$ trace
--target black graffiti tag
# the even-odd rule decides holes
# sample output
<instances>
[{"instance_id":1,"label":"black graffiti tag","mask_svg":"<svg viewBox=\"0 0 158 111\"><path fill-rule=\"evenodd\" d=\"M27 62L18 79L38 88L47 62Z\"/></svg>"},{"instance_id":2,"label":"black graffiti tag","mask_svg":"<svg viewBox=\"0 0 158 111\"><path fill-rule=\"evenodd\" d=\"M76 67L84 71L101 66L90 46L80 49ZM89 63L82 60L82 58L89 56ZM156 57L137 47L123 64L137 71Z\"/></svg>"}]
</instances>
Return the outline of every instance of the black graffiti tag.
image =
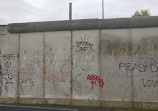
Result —
<instances>
[{"instance_id":1,"label":"black graffiti tag","mask_svg":"<svg viewBox=\"0 0 158 111\"><path fill-rule=\"evenodd\" d=\"M119 64L119 70L131 71L135 71L136 70L140 72L158 72L158 65L153 63L149 64L137 63L133 63L135 64L131 63L121 62Z\"/></svg>"},{"instance_id":2,"label":"black graffiti tag","mask_svg":"<svg viewBox=\"0 0 158 111\"><path fill-rule=\"evenodd\" d=\"M81 40L82 41L76 41L75 46L73 46L73 48L76 52L80 52L84 54L84 55L88 55L93 53L94 51L95 53L95 49L93 44L89 42Z\"/></svg>"},{"instance_id":3,"label":"black graffiti tag","mask_svg":"<svg viewBox=\"0 0 158 111\"><path fill-rule=\"evenodd\" d=\"M149 80L151 79L146 80L142 79L143 85L143 87L155 87L153 88L158 87L158 80Z\"/></svg>"},{"instance_id":4,"label":"black graffiti tag","mask_svg":"<svg viewBox=\"0 0 158 111\"><path fill-rule=\"evenodd\" d=\"M11 64L11 62L5 62L5 73L3 74L3 78L5 81L5 82L4 86L6 90L8 89L8 85L11 84L13 84L12 80L13 78L11 74L10 68Z\"/></svg>"}]
</instances>

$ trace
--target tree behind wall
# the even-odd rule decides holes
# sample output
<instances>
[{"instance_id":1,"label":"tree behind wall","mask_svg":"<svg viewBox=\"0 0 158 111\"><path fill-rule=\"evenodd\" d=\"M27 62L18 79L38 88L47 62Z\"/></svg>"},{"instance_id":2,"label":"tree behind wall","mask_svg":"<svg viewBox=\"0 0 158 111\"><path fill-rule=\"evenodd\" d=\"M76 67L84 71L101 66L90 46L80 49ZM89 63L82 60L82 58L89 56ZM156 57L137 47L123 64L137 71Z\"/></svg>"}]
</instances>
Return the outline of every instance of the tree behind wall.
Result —
<instances>
[{"instance_id":1,"label":"tree behind wall","mask_svg":"<svg viewBox=\"0 0 158 111\"><path fill-rule=\"evenodd\" d=\"M149 17L150 15L150 14L149 10L144 10L138 11L138 10L134 13L135 14L131 16L134 17Z\"/></svg>"}]
</instances>

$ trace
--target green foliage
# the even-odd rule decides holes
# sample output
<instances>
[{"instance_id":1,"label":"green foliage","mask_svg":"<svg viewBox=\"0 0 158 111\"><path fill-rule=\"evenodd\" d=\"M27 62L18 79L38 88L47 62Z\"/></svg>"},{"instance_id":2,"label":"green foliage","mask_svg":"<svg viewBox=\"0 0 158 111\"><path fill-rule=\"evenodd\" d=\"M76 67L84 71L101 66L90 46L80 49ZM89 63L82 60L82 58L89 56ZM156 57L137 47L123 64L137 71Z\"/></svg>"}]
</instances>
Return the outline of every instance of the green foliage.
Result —
<instances>
[{"instance_id":1,"label":"green foliage","mask_svg":"<svg viewBox=\"0 0 158 111\"><path fill-rule=\"evenodd\" d=\"M134 17L149 17L150 15L150 14L149 10L144 10L138 11L138 10L134 13L135 14L131 16Z\"/></svg>"}]
</instances>

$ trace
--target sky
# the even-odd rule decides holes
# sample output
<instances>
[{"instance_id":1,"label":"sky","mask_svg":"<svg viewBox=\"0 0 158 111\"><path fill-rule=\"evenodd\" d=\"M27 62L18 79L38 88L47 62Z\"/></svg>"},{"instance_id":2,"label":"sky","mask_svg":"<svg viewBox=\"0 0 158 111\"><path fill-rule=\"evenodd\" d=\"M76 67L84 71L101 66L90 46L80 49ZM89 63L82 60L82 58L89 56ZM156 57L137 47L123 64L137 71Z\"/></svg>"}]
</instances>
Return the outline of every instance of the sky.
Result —
<instances>
[{"instance_id":1,"label":"sky","mask_svg":"<svg viewBox=\"0 0 158 111\"><path fill-rule=\"evenodd\" d=\"M102 17L102 0L0 0L0 25L5 25L11 23L33 22L47 21L51 21L68 20L69 18L69 2L73 3L72 4L72 19L92 19L96 18L101 19ZM153 16L158 16L158 0L104 0L104 15L105 19L108 18L125 18L130 17L138 10L149 10L152 17Z\"/></svg>"}]
</instances>

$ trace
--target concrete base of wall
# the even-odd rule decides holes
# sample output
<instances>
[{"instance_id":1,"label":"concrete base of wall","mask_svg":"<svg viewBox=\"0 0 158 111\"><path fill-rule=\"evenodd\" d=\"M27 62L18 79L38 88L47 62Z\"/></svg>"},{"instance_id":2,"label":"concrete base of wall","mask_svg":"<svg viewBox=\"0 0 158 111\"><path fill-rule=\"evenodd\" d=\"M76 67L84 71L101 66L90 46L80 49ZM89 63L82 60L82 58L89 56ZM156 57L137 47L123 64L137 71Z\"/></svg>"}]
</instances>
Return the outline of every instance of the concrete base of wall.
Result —
<instances>
[{"instance_id":1,"label":"concrete base of wall","mask_svg":"<svg viewBox=\"0 0 158 111\"><path fill-rule=\"evenodd\" d=\"M45 98L43 104L48 105L52 104L63 105L70 105L71 103L71 99L67 99L57 98L50 99L52 98L47 98L46 100Z\"/></svg>"},{"instance_id":2,"label":"concrete base of wall","mask_svg":"<svg viewBox=\"0 0 158 111\"><path fill-rule=\"evenodd\" d=\"M126 101L122 102L118 101L119 102L115 101L105 101L89 100L84 100L76 99L78 100L64 99L59 98L53 99L48 99L50 98L45 99L33 98L22 98L18 99L12 98L1 98L0 100L0 104L14 104L12 103L21 105L23 104L28 105L32 104L33 105L39 106L37 105L44 106L53 106L55 105L60 106L65 105L67 107L73 106L76 107L74 106L84 107L88 106L89 107L94 107L107 108L105 107L114 108L118 108L116 109L120 108L135 109L151 109L149 110L154 109L152 110L157 109L158 109L158 103L150 102L134 102Z\"/></svg>"},{"instance_id":3,"label":"concrete base of wall","mask_svg":"<svg viewBox=\"0 0 158 111\"><path fill-rule=\"evenodd\" d=\"M19 105L15 105L18 106L22 106L26 107L24 106L28 107L26 106L31 107L36 107L41 108L39 107L44 108L42 107L49 108L60 108L64 109L62 108L71 109L77 109L77 111L157 111L157 109L146 109L132 108L117 108L103 107L99 107L87 106L89 107L85 106L75 106L67 105L69 106L57 105L31 105L25 104L21 104Z\"/></svg>"},{"instance_id":4,"label":"concrete base of wall","mask_svg":"<svg viewBox=\"0 0 158 111\"><path fill-rule=\"evenodd\" d=\"M158 103L154 102L134 102L134 108L141 109L158 109Z\"/></svg>"},{"instance_id":5,"label":"concrete base of wall","mask_svg":"<svg viewBox=\"0 0 158 111\"><path fill-rule=\"evenodd\" d=\"M19 104L43 104L43 99L41 98L20 98L19 100Z\"/></svg>"},{"instance_id":6,"label":"concrete base of wall","mask_svg":"<svg viewBox=\"0 0 158 111\"><path fill-rule=\"evenodd\" d=\"M99 106L104 107L118 108L132 108L133 104L132 106L132 102L128 101L101 101L100 103L102 104Z\"/></svg>"},{"instance_id":7,"label":"concrete base of wall","mask_svg":"<svg viewBox=\"0 0 158 111\"><path fill-rule=\"evenodd\" d=\"M92 100L85 100L81 99L83 100L75 99L77 100L72 100L72 105L77 106L87 106L100 107L100 101Z\"/></svg>"},{"instance_id":8,"label":"concrete base of wall","mask_svg":"<svg viewBox=\"0 0 158 111\"><path fill-rule=\"evenodd\" d=\"M0 98L0 104L14 104L12 103L17 104L18 104L18 98Z\"/></svg>"}]
</instances>

